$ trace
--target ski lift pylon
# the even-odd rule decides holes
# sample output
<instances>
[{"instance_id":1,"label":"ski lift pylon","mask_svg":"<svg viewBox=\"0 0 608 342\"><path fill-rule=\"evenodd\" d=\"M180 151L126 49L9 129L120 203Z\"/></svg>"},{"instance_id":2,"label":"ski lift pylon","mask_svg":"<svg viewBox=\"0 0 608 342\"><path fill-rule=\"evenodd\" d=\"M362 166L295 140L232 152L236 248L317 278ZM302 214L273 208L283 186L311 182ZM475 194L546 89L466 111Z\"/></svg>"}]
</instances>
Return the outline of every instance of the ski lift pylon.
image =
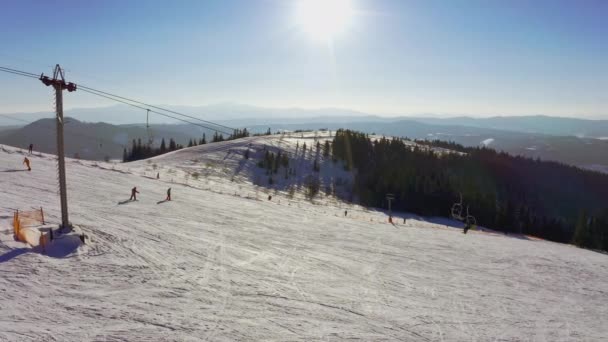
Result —
<instances>
[{"instance_id":1,"label":"ski lift pylon","mask_svg":"<svg viewBox=\"0 0 608 342\"><path fill-rule=\"evenodd\" d=\"M148 140L148 145L151 146L153 142L153 137L150 133L149 117L150 109L147 109L146 118L146 129Z\"/></svg>"},{"instance_id":2,"label":"ski lift pylon","mask_svg":"<svg viewBox=\"0 0 608 342\"><path fill-rule=\"evenodd\" d=\"M460 197L460 201L458 203L454 203L451 209L451 217L456 220L461 221L463 221L462 213L462 209L463 201L462 193L459 193Z\"/></svg>"}]
</instances>

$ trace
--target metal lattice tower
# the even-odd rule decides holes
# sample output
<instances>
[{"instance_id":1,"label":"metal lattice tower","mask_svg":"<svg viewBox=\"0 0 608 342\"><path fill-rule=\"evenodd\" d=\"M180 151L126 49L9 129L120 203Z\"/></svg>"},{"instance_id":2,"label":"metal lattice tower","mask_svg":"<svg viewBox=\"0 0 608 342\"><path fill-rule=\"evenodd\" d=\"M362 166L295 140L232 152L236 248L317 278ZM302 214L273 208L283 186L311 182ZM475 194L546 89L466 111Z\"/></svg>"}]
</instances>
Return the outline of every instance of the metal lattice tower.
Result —
<instances>
[{"instance_id":1,"label":"metal lattice tower","mask_svg":"<svg viewBox=\"0 0 608 342\"><path fill-rule=\"evenodd\" d=\"M63 113L63 90L67 90L70 92L76 91L77 87L76 84L70 82L66 83L63 71L58 64L55 67L53 74L53 79L43 74L39 78L41 82L47 86L52 86L55 90L56 120L57 130L56 129L57 139L57 148L58 162L59 180L60 196L62 219L62 223L61 228L69 231L71 227L68 216L67 193L67 188L65 166L64 143L64 139L63 128L64 124Z\"/></svg>"}]
</instances>

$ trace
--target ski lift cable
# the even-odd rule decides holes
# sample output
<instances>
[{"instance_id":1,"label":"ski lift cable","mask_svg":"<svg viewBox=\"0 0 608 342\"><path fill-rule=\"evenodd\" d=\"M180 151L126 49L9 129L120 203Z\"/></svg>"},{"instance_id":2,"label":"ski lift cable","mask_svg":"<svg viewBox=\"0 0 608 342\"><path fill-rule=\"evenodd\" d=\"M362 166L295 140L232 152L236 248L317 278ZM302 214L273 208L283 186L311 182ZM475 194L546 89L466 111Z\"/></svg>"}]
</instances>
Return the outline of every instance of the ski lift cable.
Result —
<instances>
[{"instance_id":1,"label":"ski lift cable","mask_svg":"<svg viewBox=\"0 0 608 342\"><path fill-rule=\"evenodd\" d=\"M24 72L17 70L0 66L0 71L26 77L34 78L38 79L40 77L36 75L26 72Z\"/></svg>"},{"instance_id":2,"label":"ski lift cable","mask_svg":"<svg viewBox=\"0 0 608 342\"><path fill-rule=\"evenodd\" d=\"M110 96L127 101L131 102L151 108L178 115L203 122L214 126L221 127L228 129L233 131L236 130L235 128L216 123L206 120L201 119L196 117L171 110L132 99L117 95L89 87L80 84L76 84L79 89L84 89L97 92L105 95Z\"/></svg>"},{"instance_id":3,"label":"ski lift cable","mask_svg":"<svg viewBox=\"0 0 608 342\"><path fill-rule=\"evenodd\" d=\"M146 110L150 112L177 120L224 134L229 135L233 134L228 132L200 124L195 123L179 118L163 113L129 103L110 96L103 95L104 92L98 91L94 89L92 91L88 91L89 87L79 86L87 89L80 89L80 90L116 101L135 107ZM11 68L0 66L0 71L20 76L38 79L41 77L36 74ZM73 132L69 134L72 134L106 143L109 142L100 138L91 136L76 132ZM0 116L13 120L26 123L31 125L32 122L21 119L8 116L4 114L0 114ZM208 122L214 125L228 128L234 130L230 127ZM206 122L207 121L193 117L191 118ZM155 108L164 109L154 106L150 106ZM123 98L116 95L113 96ZM178 114L183 115L183 114L175 112ZM101 93L96 93L95 91L99 92ZM50 129L53 127L47 127Z\"/></svg>"},{"instance_id":4,"label":"ski lift cable","mask_svg":"<svg viewBox=\"0 0 608 342\"><path fill-rule=\"evenodd\" d=\"M18 70L4 67L0 67L0 71L2 71L13 74L21 76L29 77L38 79L40 77L31 73L25 72ZM108 143L108 141L100 138L87 135L77 132L72 132L69 134L80 136L85 138L94 140L99 141L104 143ZM0 114L0 117L4 117L4 118L24 123L29 124L33 123L33 121L29 121L18 118L13 117L5 114ZM43 127L50 129L54 128L44 125Z\"/></svg>"},{"instance_id":5,"label":"ski lift cable","mask_svg":"<svg viewBox=\"0 0 608 342\"><path fill-rule=\"evenodd\" d=\"M230 136L232 133L228 132L215 128L205 125L189 121L181 118L157 111L135 104L126 101L119 98L114 97L110 96L100 93L86 89L80 88L79 90L95 95L109 99L118 102L137 108L148 111L155 114L171 118L180 121L197 126L211 130L220 133L225 134Z\"/></svg>"},{"instance_id":6,"label":"ski lift cable","mask_svg":"<svg viewBox=\"0 0 608 342\"><path fill-rule=\"evenodd\" d=\"M39 79L40 76L32 73L15 69L0 66L0 71L6 72L20 76L29 77ZM92 140L95 140L96 142L108 144L115 143L105 139L85 134L78 132L70 132L70 135L80 136L81 137ZM4 118L29 124L34 122L17 118L4 114L0 114ZM50 130L55 130L50 127L43 127L42 128ZM127 145L123 144L119 144L125 149Z\"/></svg>"},{"instance_id":7,"label":"ski lift cable","mask_svg":"<svg viewBox=\"0 0 608 342\"><path fill-rule=\"evenodd\" d=\"M143 109L147 110L151 108L185 117L191 119L206 123L206 124L227 129L231 131L235 131L235 128L205 120L189 115L157 106L152 105L139 101L93 88L83 85L77 84L78 89L119 102ZM39 79L41 77L36 74L11 68L0 66L0 71L15 74L21 76ZM197 125L223 134L231 135L232 134L221 129L214 128L203 125ZM149 110L151 112L185 122L195 124L188 121L171 116L154 110ZM145 106L146 108L132 104L133 103ZM131 104L124 101L132 102Z\"/></svg>"},{"instance_id":8,"label":"ski lift cable","mask_svg":"<svg viewBox=\"0 0 608 342\"><path fill-rule=\"evenodd\" d=\"M25 120L9 116L9 115L4 114L0 114L0 116L5 118L8 119L21 122L28 124L31 124L32 122Z\"/></svg>"}]
</instances>

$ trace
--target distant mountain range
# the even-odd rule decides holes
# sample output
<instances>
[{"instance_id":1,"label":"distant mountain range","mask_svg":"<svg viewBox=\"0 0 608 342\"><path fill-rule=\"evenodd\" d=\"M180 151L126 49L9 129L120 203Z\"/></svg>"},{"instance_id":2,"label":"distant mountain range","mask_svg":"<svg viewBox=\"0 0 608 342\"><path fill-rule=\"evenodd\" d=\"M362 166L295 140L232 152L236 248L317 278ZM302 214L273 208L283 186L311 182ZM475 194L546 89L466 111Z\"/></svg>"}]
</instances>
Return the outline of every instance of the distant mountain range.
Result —
<instances>
[{"instance_id":1,"label":"distant mountain range","mask_svg":"<svg viewBox=\"0 0 608 342\"><path fill-rule=\"evenodd\" d=\"M520 116L516 117L501 117L479 118L461 117L440 119L436 118L423 118L419 117L411 119L416 121L431 124L454 125L495 129L499 130L565 136L590 137L595 138L608 137L608 120L593 120L570 118L542 116Z\"/></svg>"},{"instance_id":2,"label":"distant mountain range","mask_svg":"<svg viewBox=\"0 0 608 342\"><path fill-rule=\"evenodd\" d=\"M227 103L202 106L161 106L175 111L204 119L237 127L243 127L255 125L266 125L277 122L285 124L334 123L375 122L391 122L403 120L410 120L431 125L462 126L493 129L507 131L565 136L572 136L598 138L608 138L608 120L596 120L541 116L511 116L482 118L462 117L440 118L427 116L412 116L384 117L351 110L335 108L308 109L292 108L266 108L240 104ZM110 107L74 109L66 110L65 115L83 122L102 122L117 125L146 123L146 112L124 105L115 105ZM54 114L50 112L40 112L38 113L26 113L4 114L0 117L0 126L7 125L18 125L19 121L8 119L10 117L31 122L44 118L51 118ZM150 123L158 124L179 123L179 121L152 113L150 117Z\"/></svg>"},{"instance_id":3,"label":"distant mountain range","mask_svg":"<svg viewBox=\"0 0 608 342\"><path fill-rule=\"evenodd\" d=\"M113 125L105 123L85 123L72 118L66 118L64 128L66 156L94 160L113 159L122 158L124 148L130 148L133 139L141 139L144 144L151 140L158 146L163 138L168 142L171 137L178 143L186 145L191 138L199 139L205 134L207 138L212 137L214 132L195 126L185 124L181 125L151 125L148 130L144 124L120 125ZM56 154L56 126L55 119L42 119L23 127L0 131L0 144L3 144L25 148L30 144L34 144L34 150L49 153Z\"/></svg>"},{"instance_id":4,"label":"distant mountain range","mask_svg":"<svg viewBox=\"0 0 608 342\"><path fill-rule=\"evenodd\" d=\"M365 132L418 139L454 141L465 146L485 146L517 155L556 161L608 173L608 120L592 120L539 116L477 118L462 117L456 118L433 118L425 117L391 118L368 115L353 111L327 108L315 110L299 109L268 109L244 105L222 104L202 107L170 107L174 110L236 128L247 128L253 132L264 132L270 127L272 131L325 128L329 129L348 128ZM190 138L200 138L204 132L209 139L213 135L213 131L155 115L151 115L151 128L147 131L145 123L145 112L139 113L126 106L119 105L105 108L81 109L67 112L75 117L66 126L66 147L68 155L73 156L76 152L82 158L89 159L120 158L124 147L130 146L132 139L152 140L158 145L161 138L174 138L178 143L186 144ZM0 127L0 143L24 147L32 143L45 152L55 153L54 119L44 119L22 127ZM52 113L32 113L14 115L21 120L34 120L37 116L52 117ZM0 125L19 123L0 116Z\"/></svg>"}]
</instances>

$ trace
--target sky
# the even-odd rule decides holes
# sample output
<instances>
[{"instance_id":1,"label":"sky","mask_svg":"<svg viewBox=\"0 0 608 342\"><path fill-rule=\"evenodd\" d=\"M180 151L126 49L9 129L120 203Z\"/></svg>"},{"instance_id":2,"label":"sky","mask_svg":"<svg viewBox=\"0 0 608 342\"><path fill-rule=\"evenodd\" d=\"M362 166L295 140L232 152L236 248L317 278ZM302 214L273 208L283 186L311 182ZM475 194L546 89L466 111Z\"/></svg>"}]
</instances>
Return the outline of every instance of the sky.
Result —
<instances>
[{"instance_id":1,"label":"sky","mask_svg":"<svg viewBox=\"0 0 608 342\"><path fill-rule=\"evenodd\" d=\"M486 116L501 115L548 115L608 119L608 0L463 1L350 0L353 14L348 25L330 39L314 39L298 19L300 0L142 1L49 1L4 0L0 11L0 65L36 73L50 73L56 62L66 68L67 80L154 104L195 106L227 102L277 108L342 108L389 116L422 114ZM0 113L47 111L52 110L52 91L36 80L0 73ZM65 108L108 106L115 103L79 91L65 95Z\"/></svg>"}]
</instances>

